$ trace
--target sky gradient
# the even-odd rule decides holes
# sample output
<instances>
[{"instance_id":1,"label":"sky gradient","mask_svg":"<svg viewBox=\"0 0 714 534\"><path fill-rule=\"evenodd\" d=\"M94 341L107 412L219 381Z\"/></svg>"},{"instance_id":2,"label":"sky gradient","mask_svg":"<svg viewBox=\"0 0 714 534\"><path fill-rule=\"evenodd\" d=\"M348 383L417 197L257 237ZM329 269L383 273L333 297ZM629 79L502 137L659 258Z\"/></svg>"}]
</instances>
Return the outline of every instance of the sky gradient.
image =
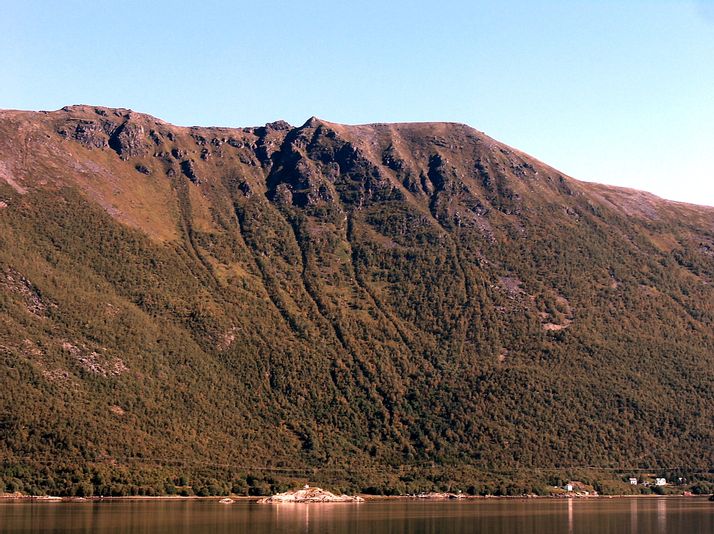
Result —
<instances>
[{"instance_id":1,"label":"sky gradient","mask_svg":"<svg viewBox=\"0 0 714 534\"><path fill-rule=\"evenodd\" d=\"M267 1L140 2L0 0L0 108L51 109L79 103L132 108L180 125L250 126L280 119L299 125L312 115L334 122L456 121L466 123L577 178L647 190L670 199L714 206L714 1L493 1Z\"/></svg>"}]
</instances>

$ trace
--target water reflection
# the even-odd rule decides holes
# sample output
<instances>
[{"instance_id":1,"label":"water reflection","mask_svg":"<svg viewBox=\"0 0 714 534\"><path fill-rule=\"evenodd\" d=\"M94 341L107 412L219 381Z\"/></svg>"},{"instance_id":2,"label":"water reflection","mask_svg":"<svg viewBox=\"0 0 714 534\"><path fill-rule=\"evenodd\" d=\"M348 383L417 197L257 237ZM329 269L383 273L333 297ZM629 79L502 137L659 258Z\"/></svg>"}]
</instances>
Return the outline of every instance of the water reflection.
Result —
<instances>
[{"instance_id":1,"label":"water reflection","mask_svg":"<svg viewBox=\"0 0 714 534\"><path fill-rule=\"evenodd\" d=\"M657 519L658 531L661 533L666 533L666 499L657 499Z\"/></svg>"},{"instance_id":2,"label":"water reflection","mask_svg":"<svg viewBox=\"0 0 714 534\"><path fill-rule=\"evenodd\" d=\"M303 528L302 532L306 533L310 532L310 516L311 512L319 515L322 509L323 512L330 512L320 506L316 507L310 504L294 503L283 503L270 506L273 513L274 524L291 524L293 523L297 525L301 524ZM353 505L353 503L345 503Z\"/></svg>"},{"instance_id":3,"label":"water reflection","mask_svg":"<svg viewBox=\"0 0 714 534\"><path fill-rule=\"evenodd\" d=\"M336 534L389 534L407 532L420 534L463 533L505 534L509 533L548 534L665 532L669 533L714 532L714 505L701 498L634 498L628 499L508 500L485 500L461 502L419 502L397 501L311 505L299 504L261 505L242 502L230 505L221 505L214 501L165 501L78 503L0 503L0 530L3 534L64 532L112 534L155 533L161 534L176 533L236 533L265 534L275 532L291 534L331 533Z\"/></svg>"}]
</instances>

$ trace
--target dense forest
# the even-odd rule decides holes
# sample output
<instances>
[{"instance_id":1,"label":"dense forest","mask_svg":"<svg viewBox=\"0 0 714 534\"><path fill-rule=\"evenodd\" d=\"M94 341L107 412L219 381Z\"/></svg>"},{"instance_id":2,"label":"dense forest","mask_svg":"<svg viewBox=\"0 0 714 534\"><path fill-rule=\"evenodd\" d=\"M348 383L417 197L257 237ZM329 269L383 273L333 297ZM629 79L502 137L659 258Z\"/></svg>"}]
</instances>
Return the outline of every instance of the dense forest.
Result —
<instances>
[{"instance_id":1,"label":"dense forest","mask_svg":"<svg viewBox=\"0 0 714 534\"><path fill-rule=\"evenodd\" d=\"M440 123L343 126L312 118L299 128L280 121L255 128L181 128L129 110L73 106L54 112L0 111L0 490L68 494L261 494L285 488L296 480L320 481L345 490L396 493L438 488L497 494L531 493L576 476L606 491L631 491L620 480L627 475L656 472L707 480L714 464L714 208L672 203L641 192L579 182L464 125Z\"/></svg>"}]
</instances>

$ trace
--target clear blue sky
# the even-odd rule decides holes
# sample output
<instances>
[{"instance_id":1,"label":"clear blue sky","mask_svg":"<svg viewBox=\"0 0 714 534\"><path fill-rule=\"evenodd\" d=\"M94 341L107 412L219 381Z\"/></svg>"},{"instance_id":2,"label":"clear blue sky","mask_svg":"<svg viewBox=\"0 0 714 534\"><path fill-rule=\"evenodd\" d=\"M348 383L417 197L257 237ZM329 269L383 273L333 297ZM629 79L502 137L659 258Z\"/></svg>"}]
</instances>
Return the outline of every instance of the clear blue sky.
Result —
<instances>
[{"instance_id":1,"label":"clear blue sky","mask_svg":"<svg viewBox=\"0 0 714 534\"><path fill-rule=\"evenodd\" d=\"M183 125L248 126L280 119L299 125L312 115L336 122L447 121L465 122L552 165L577 178L646 189L667 198L714 205L714 0L532 1L267 1L66 1L0 0L0 108L55 109L73 103L128 107Z\"/></svg>"}]
</instances>

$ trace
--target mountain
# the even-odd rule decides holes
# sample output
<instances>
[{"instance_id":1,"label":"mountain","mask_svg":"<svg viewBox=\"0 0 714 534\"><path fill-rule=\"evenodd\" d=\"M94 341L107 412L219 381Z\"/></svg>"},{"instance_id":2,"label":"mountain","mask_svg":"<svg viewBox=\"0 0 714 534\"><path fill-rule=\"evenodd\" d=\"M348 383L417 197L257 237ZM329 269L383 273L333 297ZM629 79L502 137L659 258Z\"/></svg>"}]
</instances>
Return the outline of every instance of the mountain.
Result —
<instances>
[{"instance_id":1,"label":"mountain","mask_svg":"<svg viewBox=\"0 0 714 534\"><path fill-rule=\"evenodd\" d=\"M6 487L55 492L159 492L199 484L261 492L260 485L291 476L334 479L361 488L409 490L422 480L467 482L482 473L484 488L494 473L516 473L529 480L548 470L709 469L714 463L714 208L669 202L644 192L580 182L467 126L449 123L340 125L313 118L298 128L281 121L250 129L179 127L131 110L72 105L53 112L0 111L0 476Z\"/></svg>"}]
</instances>

